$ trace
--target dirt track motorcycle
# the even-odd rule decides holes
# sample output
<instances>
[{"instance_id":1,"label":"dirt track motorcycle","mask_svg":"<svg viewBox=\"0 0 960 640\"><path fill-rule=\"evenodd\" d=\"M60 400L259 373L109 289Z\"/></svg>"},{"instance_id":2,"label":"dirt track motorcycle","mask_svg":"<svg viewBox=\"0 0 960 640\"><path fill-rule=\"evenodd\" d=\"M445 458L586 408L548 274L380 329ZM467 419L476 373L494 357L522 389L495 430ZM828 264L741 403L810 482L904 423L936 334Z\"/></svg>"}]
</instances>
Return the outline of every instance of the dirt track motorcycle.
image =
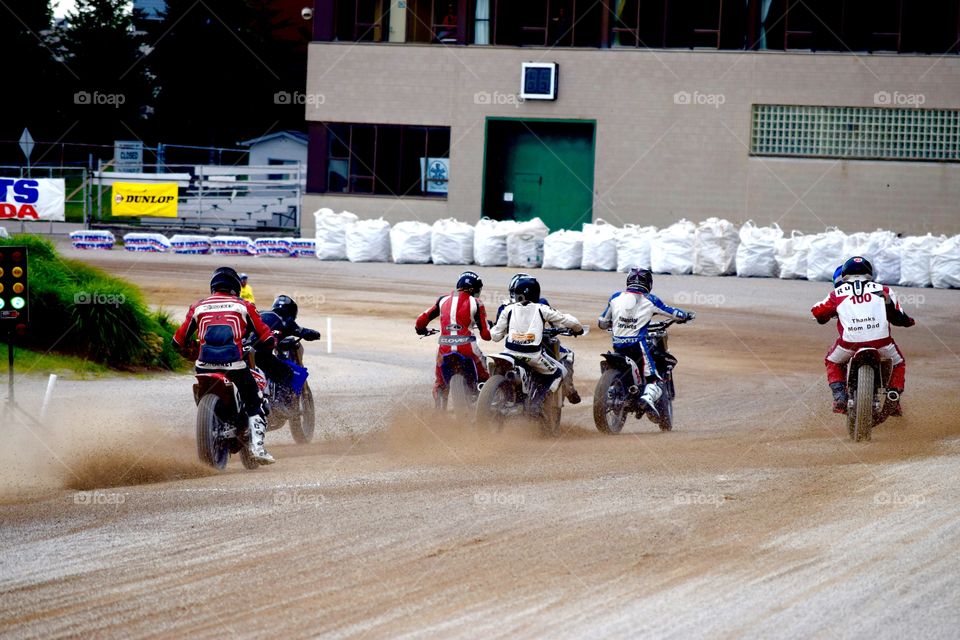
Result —
<instances>
[{"instance_id":1,"label":"dirt track motorcycle","mask_svg":"<svg viewBox=\"0 0 960 640\"><path fill-rule=\"evenodd\" d=\"M665 321L649 323L648 328L648 338L651 356L662 379L659 383L662 393L657 403L658 417L648 410L640 399L645 385L641 363L637 363L630 357L614 352L605 352L601 366L601 376L595 389L593 404L593 411L596 428L603 434L620 434L628 414L635 414L638 420L645 415L663 431L671 431L673 427L673 415L672 404L675 397L675 388L672 372L678 361L667 349L667 329L678 320L671 319Z\"/></svg>"},{"instance_id":2,"label":"dirt track motorcycle","mask_svg":"<svg viewBox=\"0 0 960 640\"><path fill-rule=\"evenodd\" d=\"M542 435L557 436L560 432L560 422L564 398L562 382L554 391L550 390L552 380L528 368L526 364L509 354L502 353L488 356L489 379L481 385L476 405L476 419L479 426L501 431L506 420L515 417L526 417L538 421ZM561 353L559 336L576 336L568 329L544 328L544 350L556 360L573 365L573 352Z\"/></svg>"},{"instance_id":3,"label":"dirt track motorcycle","mask_svg":"<svg viewBox=\"0 0 960 640\"><path fill-rule=\"evenodd\" d=\"M231 454L239 453L244 467L251 470L259 468L260 464L249 455L247 447L249 440L248 414L236 385L231 382L224 372L196 373L196 381L192 388L198 409L196 426L198 454L201 461L220 470L225 469ZM253 366L251 346L244 346L244 356L261 393L265 394L268 382L264 374ZM267 402L264 410L269 410Z\"/></svg>"},{"instance_id":4,"label":"dirt track motorcycle","mask_svg":"<svg viewBox=\"0 0 960 640\"><path fill-rule=\"evenodd\" d=\"M280 340L276 348L276 357L289 366L293 373L291 385L282 385L269 379L265 395L269 402L270 412L267 422L267 431L276 431L289 422L291 434L295 442L299 444L309 443L314 435L316 419L314 401L311 389L307 381L309 372L303 365L303 350L300 337L289 336Z\"/></svg>"},{"instance_id":5,"label":"dirt track motorcycle","mask_svg":"<svg viewBox=\"0 0 960 640\"><path fill-rule=\"evenodd\" d=\"M473 360L469 357L455 351L441 356L440 369L444 385L435 399L437 409L446 410L449 406L456 413L465 417L472 414L479 393L477 368ZM470 336L445 336L453 341L440 344L455 344L455 340L459 338L466 338ZM421 338L438 334L439 330L431 329Z\"/></svg>"},{"instance_id":6,"label":"dirt track motorcycle","mask_svg":"<svg viewBox=\"0 0 960 640\"><path fill-rule=\"evenodd\" d=\"M870 440L873 427L883 422L890 415L887 401L894 403L899 400L899 392L887 389L892 371L891 359L883 358L878 349L865 347L857 350L849 362L847 370L847 392L848 396L847 421L849 436L854 441Z\"/></svg>"}]
</instances>

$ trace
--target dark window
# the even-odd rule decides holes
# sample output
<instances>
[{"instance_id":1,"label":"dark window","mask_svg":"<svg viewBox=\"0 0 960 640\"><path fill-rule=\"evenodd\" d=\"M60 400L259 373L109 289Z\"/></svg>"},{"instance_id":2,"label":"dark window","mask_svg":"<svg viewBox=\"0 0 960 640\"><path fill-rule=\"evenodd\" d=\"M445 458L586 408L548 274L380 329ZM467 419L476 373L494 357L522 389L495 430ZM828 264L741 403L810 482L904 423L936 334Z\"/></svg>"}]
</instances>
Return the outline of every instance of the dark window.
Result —
<instances>
[{"instance_id":1,"label":"dark window","mask_svg":"<svg viewBox=\"0 0 960 640\"><path fill-rule=\"evenodd\" d=\"M648 47L707 48L743 48L746 30L746 6L742 0L626 0L616 2L610 12L611 46Z\"/></svg>"},{"instance_id":2,"label":"dark window","mask_svg":"<svg viewBox=\"0 0 960 640\"><path fill-rule=\"evenodd\" d=\"M325 125L328 135L327 192L390 195L427 195L444 197L445 194L428 193L422 188L421 169L427 158L449 158L450 130L444 127L329 123Z\"/></svg>"},{"instance_id":3,"label":"dark window","mask_svg":"<svg viewBox=\"0 0 960 640\"><path fill-rule=\"evenodd\" d=\"M600 42L603 3L593 0L525 0L521 3L514 0L491 0L494 28L493 43L503 45L557 46L598 47ZM474 34L482 33L484 22L482 16L474 22Z\"/></svg>"},{"instance_id":4,"label":"dark window","mask_svg":"<svg viewBox=\"0 0 960 640\"><path fill-rule=\"evenodd\" d=\"M336 31L335 39L349 41L363 41L382 42L388 40L389 32L389 16L390 0L336 0L335 9Z\"/></svg>"}]
</instances>

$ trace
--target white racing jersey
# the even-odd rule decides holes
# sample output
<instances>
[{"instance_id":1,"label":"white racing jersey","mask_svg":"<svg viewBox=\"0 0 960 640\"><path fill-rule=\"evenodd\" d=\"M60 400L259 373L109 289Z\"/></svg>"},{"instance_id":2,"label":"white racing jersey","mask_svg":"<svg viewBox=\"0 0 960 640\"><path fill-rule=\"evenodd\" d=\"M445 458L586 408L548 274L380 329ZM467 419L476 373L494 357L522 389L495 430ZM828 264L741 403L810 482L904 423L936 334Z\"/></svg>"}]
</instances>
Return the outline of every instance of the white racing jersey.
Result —
<instances>
[{"instance_id":1,"label":"white racing jersey","mask_svg":"<svg viewBox=\"0 0 960 640\"><path fill-rule=\"evenodd\" d=\"M505 307L491 331L491 336L494 341L506 340L506 349L521 353L532 353L541 351L545 325L548 323L577 331L583 328L575 317L560 312L547 305L536 303L513 303Z\"/></svg>"}]
</instances>

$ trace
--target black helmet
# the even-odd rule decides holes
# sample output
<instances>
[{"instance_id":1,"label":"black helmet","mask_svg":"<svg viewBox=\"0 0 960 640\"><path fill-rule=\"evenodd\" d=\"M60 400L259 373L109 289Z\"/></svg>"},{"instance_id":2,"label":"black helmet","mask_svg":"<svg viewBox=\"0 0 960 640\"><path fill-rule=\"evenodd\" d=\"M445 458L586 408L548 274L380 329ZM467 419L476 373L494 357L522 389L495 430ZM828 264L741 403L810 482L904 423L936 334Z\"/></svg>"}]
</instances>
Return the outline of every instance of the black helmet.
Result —
<instances>
[{"instance_id":1,"label":"black helmet","mask_svg":"<svg viewBox=\"0 0 960 640\"><path fill-rule=\"evenodd\" d=\"M539 282L533 277L528 276L517 279L514 289L514 294L516 301L524 304L530 302L539 303L541 296L541 290Z\"/></svg>"},{"instance_id":2,"label":"black helmet","mask_svg":"<svg viewBox=\"0 0 960 640\"><path fill-rule=\"evenodd\" d=\"M225 291L237 295L239 294L241 287L240 279L236 271L229 267L220 267L214 271L213 275L210 281L210 289L211 293L218 291Z\"/></svg>"},{"instance_id":3,"label":"black helmet","mask_svg":"<svg viewBox=\"0 0 960 640\"><path fill-rule=\"evenodd\" d=\"M857 276L865 276L869 279L873 279L874 273L872 265L867 259L860 256L855 256L847 260L843 265L841 269L841 278L844 282L848 277Z\"/></svg>"},{"instance_id":4,"label":"black helmet","mask_svg":"<svg viewBox=\"0 0 960 640\"><path fill-rule=\"evenodd\" d=\"M280 295L273 301L272 311L285 320L289 321L293 321L296 319L298 312L298 305L292 298L286 295Z\"/></svg>"},{"instance_id":5,"label":"black helmet","mask_svg":"<svg viewBox=\"0 0 960 640\"><path fill-rule=\"evenodd\" d=\"M514 275L511 279L508 290L510 303L516 302L516 286L519 280L525 278L531 278L530 274L525 273L521 272Z\"/></svg>"},{"instance_id":6,"label":"black helmet","mask_svg":"<svg viewBox=\"0 0 960 640\"><path fill-rule=\"evenodd\" d=\"M472 296L479 296L483 287L483 283L477 273L471 271L467 271L460 274L455 289L469 292Z\"/></svg>"},{"instance_id":7,"label":"black helmet","mask_svg":"<svg viewBox=\"0 0 960 640\"><path fill-rule=\"evenodd\" d=\"M633 292L649 293L652 289L653 283L653 275L650 270L633 267L629 272L626 279L627 290Z\"/></svg>"}]
</instances>

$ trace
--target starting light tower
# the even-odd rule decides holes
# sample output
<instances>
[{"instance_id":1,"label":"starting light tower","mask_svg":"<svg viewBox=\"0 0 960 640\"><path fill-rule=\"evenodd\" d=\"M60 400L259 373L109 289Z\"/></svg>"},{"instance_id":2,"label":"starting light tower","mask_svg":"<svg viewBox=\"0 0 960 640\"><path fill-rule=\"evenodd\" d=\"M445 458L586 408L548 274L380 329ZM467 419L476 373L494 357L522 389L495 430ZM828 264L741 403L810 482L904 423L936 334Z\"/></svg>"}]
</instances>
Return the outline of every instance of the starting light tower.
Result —
<instances>
[{"instance_id":1,"label":"starting light tower","mask_svg":"<svg viewBox=\"0 0 960 640\"><path fill-rule=\"evenodd\" d=\"M15 408L14 395L14 337L25 333L29 319L29 301L27 248L22 246L0 246L0 332L6 333L8 346L8 404Z\"/></svg>"}]
</instances>

